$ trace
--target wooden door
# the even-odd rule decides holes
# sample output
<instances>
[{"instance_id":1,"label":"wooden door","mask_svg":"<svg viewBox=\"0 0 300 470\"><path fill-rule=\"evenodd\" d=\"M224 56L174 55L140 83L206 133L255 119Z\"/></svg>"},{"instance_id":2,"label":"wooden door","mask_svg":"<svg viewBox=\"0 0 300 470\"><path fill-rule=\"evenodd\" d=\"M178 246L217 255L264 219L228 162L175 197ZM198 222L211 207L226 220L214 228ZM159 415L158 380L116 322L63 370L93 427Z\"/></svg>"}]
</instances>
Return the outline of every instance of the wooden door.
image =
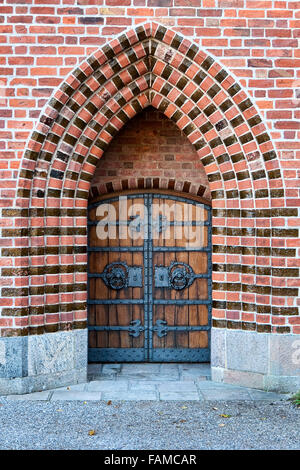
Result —
<instances>
[{"instance_id":1,"label":"wooden door","mask_svg":"<svg viewBox=\"0 0 300 470\"><path fill-rule=\"evenodd\" d=\"M89 235L88 256L89 358L90 362L207 362L210 358L211 282L211 208L202 202L171 193L150 192L133 192L114 196L96 201L89 205L88 229Z\"/></svg>"}]
</instances>

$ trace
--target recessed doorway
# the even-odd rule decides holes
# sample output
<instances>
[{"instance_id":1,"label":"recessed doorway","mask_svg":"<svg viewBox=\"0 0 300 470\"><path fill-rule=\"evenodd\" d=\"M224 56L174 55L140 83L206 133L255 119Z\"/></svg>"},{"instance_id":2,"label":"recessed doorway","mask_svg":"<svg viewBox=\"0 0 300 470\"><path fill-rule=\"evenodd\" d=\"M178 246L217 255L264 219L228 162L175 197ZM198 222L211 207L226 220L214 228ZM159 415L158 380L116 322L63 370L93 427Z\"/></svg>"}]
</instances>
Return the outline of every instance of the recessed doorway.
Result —
<instances>
[{"instance_id":1,"label":"recessed doorway","mask_svg":"<svg viewBox=\"0 0 300 470\"><path fill-rule=\"evenodd\" d=\"M199 197L192 197L169 191L139 190L124 193L107 195L90 202L88 214L89 241L88 245L89 313L89 362L208 362L210 358L211 294L211 207Z\"/></svg>"}]
</instances>

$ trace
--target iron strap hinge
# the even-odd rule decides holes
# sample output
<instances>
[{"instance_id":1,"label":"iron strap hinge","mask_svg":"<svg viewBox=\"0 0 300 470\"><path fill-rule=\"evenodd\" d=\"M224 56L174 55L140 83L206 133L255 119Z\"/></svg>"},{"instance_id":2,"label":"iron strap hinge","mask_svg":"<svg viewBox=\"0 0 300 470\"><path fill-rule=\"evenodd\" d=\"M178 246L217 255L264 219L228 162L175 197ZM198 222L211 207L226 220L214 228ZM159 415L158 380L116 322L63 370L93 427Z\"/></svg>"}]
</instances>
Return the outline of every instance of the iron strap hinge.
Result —
<instances>
[{"instance_id":1,"label":"iron strap hinge","mask_svg":"<svg viewBox=\"0 0 300 470\"><path fill-rule=\"evenodd\" d=\"M128 326L89 326L88 330L95 331L129 331L129 335L134 337L138 337L142 331L143 332L145 329L145 327L141 325L141 321L139 320L132 320Z\"/></svg>"},{"instance_id":2,"label":"iron strap hinge","mask_svg":"<svg viewBox=\"0 0 300 470\"><path fill-rule=\"evenodd\" d=\"M190 325L186 326L187 325L175 326L168 326L166 321L160 319L156 321L156 325L150 328L157 333L158 337L163 337L167 335L169 331L182 331L186 332L195 331L207 331L209 330L209 326L194 326Z\"/></svg>"},{"instance_id":3,"label":"iron strap hinge","mask_svg":"<svg viewBox=\"0 0 300 470\"><path fill-rule=\"evenodd\" d=\"M186 332L193 331L205 331L209 330L209 326L190 326L192 325L169 326L165 320L157 319L156 324L147 328L141 324L140 320L132 320L128 326L89 326L89 330L94 331L128 331L130 336L132 336L136 338L140 336L140 334L146 330L150 330L155 332L159 338L163 337L167 335L169 331L182 331Z\"/></svg>"}]
</instances>

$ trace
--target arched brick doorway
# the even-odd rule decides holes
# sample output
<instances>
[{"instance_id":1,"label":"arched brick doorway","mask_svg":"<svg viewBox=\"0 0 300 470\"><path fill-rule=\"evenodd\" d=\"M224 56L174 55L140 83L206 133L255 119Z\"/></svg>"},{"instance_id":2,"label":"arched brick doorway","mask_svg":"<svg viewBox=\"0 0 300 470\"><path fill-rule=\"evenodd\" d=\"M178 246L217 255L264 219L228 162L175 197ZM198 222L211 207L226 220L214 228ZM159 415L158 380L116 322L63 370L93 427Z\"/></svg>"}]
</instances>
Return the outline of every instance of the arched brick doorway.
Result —
<instances>
[{"instance_id":1,"label":"arched brick doorway","mask_svg":"<svg viewBox=\"0 0 300 470\"><path fill-rule=\"evenodd\" d=\"M14 358L21 390L37 389L39 380L48 386L82 379L86 357L85 335L86 317L86 208L90 184L96 165L110 142L126 122L149 105L161 111L181 129L194 147L208 177L213 203L213 371L215 379L242 383L263 388L290 388L299 382L299 366L292 361L291 353L295 340L293 319L299 316L296 300L299 289L285 286L286 266L294 255L279 239L290 235L281 222L295 215L285 206L284 189L278 162L270 138L252 101L233 77L210 56L193 43L163 26L152 23L140 26L113 40L81 64L65 81L48 103L32 136L22 161L14 217L18 216L13 236L21 238L25 257L15 285L23 285L24 276L30 276L30 287L16 288L13 293L18 302L9 310L21 318L14 322L13 333L17 338L7 338L7 352L11 347L18 352ZM68 353L53 365L49 361L49 350L57 351L57 340L63 352L69 343ZM9 366L2 381L4 390L12 386ZM36 351L42 343L45 348L44 359L38 361Z\"/></svg>"},{"instance_id":2,"label":"arched brick doorway","mask_svg":"<svg viewBox=\"0 0 300 470\"><path fill-rule=\"evenodd\" d=\"M211 298L211 198L207 176L194 148L182 131L162 113L149 106L129 121L115 137L98 163L91 183L88 207L88 304L89 362L210 362ZM102 221L102 227L98 237L97 224ZM109 211L110 222L105 220Z\"/></svg>"}]
</instances>

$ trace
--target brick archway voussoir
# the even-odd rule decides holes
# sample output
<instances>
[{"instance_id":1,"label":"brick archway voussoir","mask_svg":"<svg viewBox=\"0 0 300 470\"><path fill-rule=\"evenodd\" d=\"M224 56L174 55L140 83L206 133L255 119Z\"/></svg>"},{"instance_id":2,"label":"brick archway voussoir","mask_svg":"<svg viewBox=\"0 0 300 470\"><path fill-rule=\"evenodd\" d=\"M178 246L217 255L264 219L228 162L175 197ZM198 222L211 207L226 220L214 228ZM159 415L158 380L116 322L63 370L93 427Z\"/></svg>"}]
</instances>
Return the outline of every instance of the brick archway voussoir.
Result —
<instances>
[{"instance_id":1,"label":"brick archway voussoir","mask_svg":"<svg viewBox=\"0 0 300 470\"><path fill-rule=\"evenodd\" d=\"M215 258L214 285L214 310L216 327L225 322L227 327L235 328L243 320L252 325L257 320L263 322L272 311L279 315L274 306L264 310L264 279L260 277L257 251L262 247L263 237L255 238L261 225L254 211L273 207L271 201L282 187L282 182L277 159L270 139L252 101L234 78L210 56L193 43L161 25L147 23L119 36L84 61L65 81L49 102L34 133L25 153L20 174L18 203L25 207L31 204L35 211L44 211L46 219L44 242L53 222L66 224L57 230L57 236L64 239L62 246L67 255L57 270L59 285L58 293L62 312L68 301L75 300L74 312L61 313L61 321L84 319L85 310L77 308L77 300L84 301L84 288L68 292L68 283L73 279L73 286L85 277L81 270L85 263L85 255L70 250L70 259L67 251L77 237L84 246L85 231L80 236L71 232L77 226L84 230L84 211L88 194L90 176L104 149L94 145L100 135L108 143L123 125L116 116L120 109L130 119L138 112L131 104L143 96L143 106L153 105L171 119L178 113L182 114L176 121L179 128L184 131L193 145L203 138L204 144L197 152L209 175L218 174L217 180L211 183L214 202L214 254ZM219 124L223 118L229 122L243 155L242 164L220 158L225 152L215 155L218 145L209 145L213 139L219 139L223 128ZM102 122L101 130L95 134L93 123L96 113L94 107L104 116L103 109L108 113L108 119ZM42 293L32 297L31 308L38 312L36 305L45 303L48 293ZM75 262L79 261L72 275L64 271L64 264ZM68 212L77 211L79 220L69 219ZM247 150L247 144L254 140L255 151ZM246 172L247 187L243 187L243 178L239 173ZM68 158L74 141L77 153ZM245 275L238 270L238 266L246 266ZM116 98L125 100L118 108ZM192 97L197 91L202 93L198 99ZM193 116L193 110L198 107L199 114ZM248 269L251 264L257 267L252 272ZM117 75L124 81L118 86ZM35 233L31 222L30 236ZM208 123L208 129L198 130ZM135 86L139 92L134 95ZM65 131L71 127L71 134Z\"/></svg>"},{"instance_id":2,"label":"brick archway voussoir","mask_svg":"<svg viewBox=\"0 0 300 470\"><path fill-rule=\"evenodd\" d=\"M201 72L206 69L209 71L212 70L215 76L221 73L223 69L218 66L214 63L212 59L208 60L207 57L209 56L202 51L198 51L200 52L193 57L198 59L197 60L202 66ZM94 76L90 76L94 71L93 67L89 64L90 65L83 64L80 69L77 69L73 76L73 80L77 80L77 84L79 88L80 78L82 80L81 73L85 74L85 77L89 77L90 80ZM60 91L56 98L60 98L62 102L67 102L68 98L64 92L60 90ZM227 89L231 89L233 86L231 80L227 77L223 80L226 85ZM110 46L105 49L108 56L106 56L106 61L102 60L102 66L103 64L108 68L107 64L111 55L108 51ZM167 44L172 46L173 40L170 44L170 38L176 33L167 35L165 39ZM134 34L130 36L131 38L131 44L133 44L133 47L137 47L139 45L136 41L135 43L132 38L136 38L136 34ZM53 151L54 149L53 145L49 144L47 149ZM150 29L145 25L145 30L149 33ZM94 65L91 57L87 60ZM68 86L70 86L70 79L67 79ZM32 143L33 148L37 143L36 141ZM100 55L103 60L103 51ZM106 71L106 75L109 75L108 71ZM148 36L143 35L144 39ZM203 65L206 60L206 64L204 67ZM185 48L187 47L187 43L185 43ZM183 51L179 48L180 53ZM157 27L153 28L157 31ZM172 63L167 66L171 66ZM255 156L252 158L256 159ZM197 63L198 67L199 69L199 65ZM77 92L80 94L80 91ZM86 83L84 86L86 87ZM52 112L54 112L53 110L52 108ZM156 43L157 45L157 38ZM233 94L233 92L230 93ZM161 63L161 58L160 61ZM206 78L204 81L205 82ZM248 108L249 110L249 105Z\"/></svg>"}]
</instances>

